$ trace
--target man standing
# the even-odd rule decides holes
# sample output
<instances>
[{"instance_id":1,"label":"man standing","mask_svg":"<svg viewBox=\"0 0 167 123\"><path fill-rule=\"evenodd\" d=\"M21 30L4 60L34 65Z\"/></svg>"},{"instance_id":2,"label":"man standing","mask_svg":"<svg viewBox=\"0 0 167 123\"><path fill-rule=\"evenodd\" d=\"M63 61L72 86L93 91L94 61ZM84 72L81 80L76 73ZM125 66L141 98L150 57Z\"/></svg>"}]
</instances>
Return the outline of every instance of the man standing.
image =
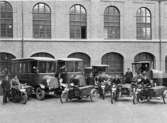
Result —
<instances>
[{"instance_id":1,"label":"man standing","mask_svg":"<svg viewBox=\"0 0 167 123\"><path fill-rule=\"evenodd\" d=\"M130 70L130 68L128 68L126 73L125 76L125 83L131 83L133 76L133 74Z\"/></svg>"},{"instance_id":2,"label":"man standing","mask_svg":"<svg viewBox=\"0 0 167 123\"><path fill-rule=\"evenodd\" d=\"M18 89L16 90L20 89L20 85L21 87L20 82L17 76L17 75L15 76L14 77L10 82L11 86L11 88Z\"/></svg>"},{"instance_id":3,"label":"man standing","mask_svg":"<svg viewBox=\"0 0 167 123\"><path fill-rule=\"evenodd\" d=\"M3 104L7 103L7 99L9 95L10 88L10 84L8 75L6 75L4 80L2 80L1 86L3 90Z\"/></svg>"}]
</instances>

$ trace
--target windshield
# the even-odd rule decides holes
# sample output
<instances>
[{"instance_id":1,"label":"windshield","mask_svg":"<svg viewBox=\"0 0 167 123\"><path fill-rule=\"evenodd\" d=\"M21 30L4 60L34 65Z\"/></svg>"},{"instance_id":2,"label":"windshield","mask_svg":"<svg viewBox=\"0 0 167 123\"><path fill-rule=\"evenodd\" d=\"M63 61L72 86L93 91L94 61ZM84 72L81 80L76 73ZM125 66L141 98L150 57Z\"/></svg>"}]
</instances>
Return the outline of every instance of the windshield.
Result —
<instances>
[{"instance_id":1,"label":"windshield","mask_svg":"<svg viewBox=\"0 0 167 123\"><path fill-rule=\"evenodd\" d=\"M83 62L81 61L71 61L67 62L67 71L70 72L82 72L83 70Z\"/></svg>"},{"instance_id":2,"label":"windshield","mask_svg":"<svg viewBox=\"0 0 167 123\"><path fill-rule=\"evenodd\" d=\"M51 73L55 72L55 62L51 62L47 61L48 62L44 61L40 61L38 64L38 72L41 73Z\"/></svg>"}]
</instances>

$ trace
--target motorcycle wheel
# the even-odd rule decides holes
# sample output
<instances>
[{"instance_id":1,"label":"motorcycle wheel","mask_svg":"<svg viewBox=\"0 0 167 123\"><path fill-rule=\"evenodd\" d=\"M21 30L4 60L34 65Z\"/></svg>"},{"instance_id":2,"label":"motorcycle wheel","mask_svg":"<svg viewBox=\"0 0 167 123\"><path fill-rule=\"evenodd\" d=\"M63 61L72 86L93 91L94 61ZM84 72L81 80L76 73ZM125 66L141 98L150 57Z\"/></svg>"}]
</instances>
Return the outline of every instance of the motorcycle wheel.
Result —
<instances>
[{"instance_id":1,"label":"motorcycle wheel","mask_svg":"<svg viewBox=\"0 0 167 123\"><path fill-rule=\"evenodd\" d=\"M133 104L137 104L138 100L138 98L137 93L136 95L134 91L132 95L133 100Z\"/></svg>"},{"instance_id":2,"label":"motorcycle wheel","mask_svg":"<svg viewBox=\"0 0 167 123\"><path fill-rule=\"evenodd\" d=\"M27 94L26 94L22 95L21 105L22 104L26 104L28 100L28 98Z\"/></svg>"},{"instance_id":3,"label":"motorcycle wheel","mask_svg":"<svg viewBox=\"0 0 167 123\"><path fill-rule=\"evenodd\" d=\"M40 88L39 86L36 90L36 96L38 100L43 100L45 97L45 91Z\"/></svg>"},{"instance_id":4,"label":"motorcycle wheel","mask_svg":"<svg viewBox=\"0 0 167 123\"><path fill-rule=\"evenodd\" d=\"M166 91L165 89L162 95L163 103L166 104L167 93L167 89Z\"/></svg>"},{"instance_id":5,"label":"motorcycle wheel","mask_svg":"<svg viewBox=\"0 0 167 123\"><path fill-rule=\"evenodd\" d=\"M116 100L115 101L116 97L116 93L115 92L111 92L111 104L113 104Z\"/></svg>"},{"instance_id":6,"label":"motorcycle wheel","mask_svg":"<svg viewBox=\"0 0 167 123\"><path fill-rule=\"evenodd\" d=\"M102 92L102 97L104 101L105 99L105 95L106 95L105 93L105 89L103 89Z\"/></svg>"},{"instance_id":7,"label":"motorcycle wheel","mask_svg":"<svg viewBox=\"0 0 167 123\"><path fill-rule=\"evenodd\" d=\"M62 105L64 102L68 102L68 92L63 93L62 91L62 94L60 96L60 101Z\"/></svg>"},{"instance_id":8,"label":"motorcycle wheel","mask_svg":"<svg viewBox=\"0 0 167 123\"><path fill-rule=\"evenodd\" d=\"M97 99L99 96L98 91L96 89L92 89L90 93L90 101L92 102L96 100L97 100Z\"/></svg>"}]
</instances>

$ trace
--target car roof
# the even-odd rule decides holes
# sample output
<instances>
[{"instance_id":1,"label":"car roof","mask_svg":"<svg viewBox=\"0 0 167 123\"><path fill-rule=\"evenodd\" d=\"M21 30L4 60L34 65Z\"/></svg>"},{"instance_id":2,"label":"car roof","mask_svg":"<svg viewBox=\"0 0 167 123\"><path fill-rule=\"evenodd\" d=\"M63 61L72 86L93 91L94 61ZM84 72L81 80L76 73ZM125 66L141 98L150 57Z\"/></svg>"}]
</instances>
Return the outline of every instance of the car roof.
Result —
<instances>
[{"instance_id":1,"label":"car roof","mask_svg":"<svg viewBox=\"0 0 167 123\"><path fill-rule=\"evenodd\" d=\"M131 64L135 64L146 63L150 63L152 61L140 61L138 62L134 62Z\"/></svg>"},{"instance_id":2,"label":"car roof","mask_svg":"<svg viewBox=\"0 0 167 123\"><path fill-rule=\"evenodd\" d=\"M84 61L82 59L76 58L58 58L57 61Z\"/></svg>"},{"instance_id":3,"label":"car roof","mask_svg":"<svg viewBox=\"0 0 167 123\"><path fill-rule=\"evenodd\" d=\"M25 58L19 58L13 59L11 60L17 61L30 60L44 61L56 61L56 59L47 57L29 57Z\"/></svg>"},{"instance_id":4,"label":"car roof","mask_svg":"<svg viewBox=\"0 0 167 123\"><path fill-rule=\"evenodd\" d=\"M92 67L109 67L109 65L105 64L99 64L95 65L92 65Z\"/></svg>"}]
</instances>

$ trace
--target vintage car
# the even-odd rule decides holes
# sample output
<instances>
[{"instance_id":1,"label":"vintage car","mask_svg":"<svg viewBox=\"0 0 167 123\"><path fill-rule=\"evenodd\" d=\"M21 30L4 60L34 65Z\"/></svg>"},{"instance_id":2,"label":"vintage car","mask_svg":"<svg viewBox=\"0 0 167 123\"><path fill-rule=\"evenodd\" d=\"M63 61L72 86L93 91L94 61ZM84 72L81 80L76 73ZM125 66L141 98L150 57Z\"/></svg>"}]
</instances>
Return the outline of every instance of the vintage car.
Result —
<instances>
[{"instance_id":1,"label":"vintage car","mask_svg":"<svg viewBox=\"0 0 167 123\"><path fill-rule=\"evenodd\" d=\"M95 90L93 85L87 85L85 79L84 73L83 60L75 58L61 58L57 60L57 74L59 74L60 80L60 85L64 87L64 89L60 97L60 99L61 103L74 99L79 99L79 100L83 98L87 98L89 97L92 102L96 92L96 90ZM77 84L76 82L77 80Z\"/></svg>"},{"instance_id":2,"label":"vintage car","mask_svg":"<svg viewBox=\"0 0 167 123\"><path fill-rule=\"evenodd\" d=\"M32 57L28 58L12 59L12 74L13 76L17 75L21 83L25 83L30 86L32 86L34 91L33 91L37 98L37 99L41 100L44 99L47 94L55 95L57 91L57 89L59 89L58 79L56 77L55 79L56 60L51 58L43 57Z\"/></svg>"}]
</instances>

